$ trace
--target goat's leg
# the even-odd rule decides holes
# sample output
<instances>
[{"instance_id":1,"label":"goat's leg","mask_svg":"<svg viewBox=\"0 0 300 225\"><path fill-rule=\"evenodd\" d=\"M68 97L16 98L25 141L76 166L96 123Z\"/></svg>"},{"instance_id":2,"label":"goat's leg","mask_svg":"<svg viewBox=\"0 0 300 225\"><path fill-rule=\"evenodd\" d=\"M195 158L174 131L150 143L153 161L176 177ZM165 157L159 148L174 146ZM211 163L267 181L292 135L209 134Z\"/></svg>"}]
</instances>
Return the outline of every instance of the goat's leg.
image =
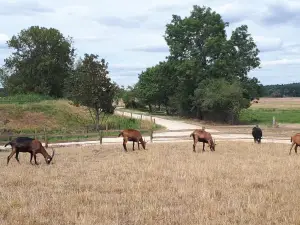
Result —
<instances>
[{"instance_id":1,"label":"goat's leg","mask_svg":"<svg viewBox=\"0 0 300 225\"><path fill-rule=\"evenodd\" d=\"M291 151L295 143L292 143L289 153L290 156L291 152Z\"/></svg>"},{"instance_id":2,"label":"goat's leg","mask_svg":"<svg viewBox=\"0 0 300 225\"><path fill-rule=\"evenodd\" d=\"M195 150L197 142L194 140L193 147L193 152L196 152L196 150Z\"/></svg>"},{"instance_id":3,"label":"goat's leg","mask_svg":"<svg viewBox=\"0 0 300 225\"><path fill-rule=\"evenodd\" d=\"M135 140L134 142L133 140L133 152L134 150Z\"/></svg>"},{"instance_id":4,"label":"goat's leg","mask_svg":"<svg viewBox=\"0 0 300 225\"><path fill-rule=\"evenodd\" d=\"M12 148L12 152L11 153L7 158L7 165L8 165L10 160L16 152L16 149L14 148Z\"/></svg>"},{"instance_id":5,"label":"goat's leg","mask_svg":"<svg viewBox=\"0 0 300 225\"><path fill-rule=\"evenodd\" d=\"M127 152L127 146L126 148L127 139L123 139L123 147L126 152Z\"/></svg>"},{"instance_id":6,"label":"goat's leg","mask_svg":"<svg viewBox=\"0 0 300 225\"><path fill-rule=\"evenodd\" d=\"M136 142L138 143L138 150L140 150L140 141Z\"/></svg>"},{"instance_id":7,"label":"goat's leg","mask_svg":"<svg viewBox=\"0 0 300 225\"><path fill-rule=\"evenodd\" d=\"M30 152L30 163L32 164L33 153Z\"/></svg>"},{"instance_id":8,"label":"goat's leg","mask_svg":"<svg viewBox=\"0 0 300 225\"><path fill-rule=\"evenodd\" d=\"M36 165L39 165L36 160L36 153L34 151L33 155L34 159Z\"/></svg>"},{"instance_id":9,"label":"goat's leg","mask_svg":"<svg viewBox=\"0 0 300 225\"><path fill-rule=\"evenodd\" d=\"M204 147L205 149L205 143L203 141L203 147L202 151L203 153L205 151Z\"/></svg>"},{"instance_id":10,"label":"goat's leg","mask_svg":"<svg viewBox=\"0 0 300 225\"><path fill-rule=\"evenodd\" d=\"M298 145L296 144L294 149L296 154L297 154L297 149Z\"/></svg>"},{"instance_id":11,"label":"goat's leg","mask_svg":"<svg viewBox=\"0 0 300 225\"><path fill-rule=\"evenodd\" d=\"M16 150L16 156L15 157L19 164L20 164L19 157L18 159L19 153L19 152L20 151Z\"/></svg>"}]
</instances>

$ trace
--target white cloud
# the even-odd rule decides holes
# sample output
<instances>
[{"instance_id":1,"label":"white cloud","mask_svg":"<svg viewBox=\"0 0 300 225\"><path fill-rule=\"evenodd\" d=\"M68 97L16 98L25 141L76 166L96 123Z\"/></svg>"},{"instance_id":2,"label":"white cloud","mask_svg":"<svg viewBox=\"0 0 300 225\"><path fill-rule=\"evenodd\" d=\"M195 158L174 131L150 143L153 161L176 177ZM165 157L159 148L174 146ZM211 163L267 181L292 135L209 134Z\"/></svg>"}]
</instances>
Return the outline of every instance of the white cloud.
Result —
<instances>
[{"instance_id":1,"label":"white cloud","mask_svg":"<svg viewBox=\"0 0 300 225\"><path fill-rule=\"evenodd\" d=\"M230 31L241 24L247 24L251 33L261 52L262 68L251 72L250 76L257 76L263 83L276 82L286 83L297 79L297 74L292 66L300 64L300 43L298 39L300 32L298 23L300 8L299 1L290 1L254 0L250 2L245 0L231 0L226 2L219 0L210 1L204 0L200 2L196 0L158 0L146 1L130 0L126 1L116 0L105 0L101 1L91 0L66 0L62 1L54 0L16 0L12 1L0 0L0 64L10 51L4 48L9 37L32 25L36 25L57 28L66 36L73 36L78 55L89 53L98 54L100 58L105 58L109 63L109 68L112 79L121 84L130 85L137 81L138 74L147 67L156 64L167 56L167 46L163 37L166 23L170 22L173 14L177 14L183 17L188 15L194 4L209 6L223 16L224 20L230 22L231 26L227 30L230 36ZM280 76L288 70L288 75ZM271 75L277 79L270 79ZM276 26L269 25L276 24Z\"/></svg>"},{"instance_id":2,"label":"white cloud","mask_svg":"<svg viewBox=\"0 0 300 225\"><path fill-rule=\"evenodd\" d=\"M286 58L282 59L269 61L264 61L262 62L262 66L266 66L287 65L300 65L300 58L294 59L287 59Z\"/></svg>"}]
</instances>

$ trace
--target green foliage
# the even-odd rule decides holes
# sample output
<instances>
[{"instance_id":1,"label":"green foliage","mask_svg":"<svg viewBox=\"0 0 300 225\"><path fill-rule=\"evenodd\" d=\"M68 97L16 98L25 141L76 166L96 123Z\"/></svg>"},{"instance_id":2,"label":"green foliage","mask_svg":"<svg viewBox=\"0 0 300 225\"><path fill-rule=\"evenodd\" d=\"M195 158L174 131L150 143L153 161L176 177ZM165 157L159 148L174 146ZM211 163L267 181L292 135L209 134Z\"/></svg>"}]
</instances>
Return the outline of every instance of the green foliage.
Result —
<instances>
[{"instance_id":1,"label":"green foliage","mask_svg":"<svg viewBox=\"0 0 300 225\"><path fill-rule=\"evenodd\" d=\"M224 112L236 114L243 108L246 108L250 106L249 101L242 96L244 91L240 83L241 82L236 81L231 83L222 78L219 79L215 79L200 83L199 87L195 90L195 94L194 103L202 112Z\"/></svg>"},{"instance_id":2,"label":"green foliage","mask_svg":"<svg viewBox=\"0 0 300 225\"><path fill-rule=\"evenodd\" d=\"M267 124L271 125L272 123L273 116L275 116L278 123L299 123L300 119L300 117L299 110L295 110L269 109L253 109L249 108L251 109L243 109L240 113L240 120L242 123L251 124L258 124L256 123L263 124Z\"/></svg>"},{"instance_id":3,"label":"green foliage","mask_svg":"<svg viewBox=\"0 0 300 225\"><path fill-rule=\"evenodd\" d=\"M14 35L7 43L9 48L14 50L12 54L7 58L5 59L5 63L1 77L1 81L5 89L7 89L10 94L17 93L35 93L57 97L62 97L63 93L63 86L65 78L70 75L74 59L74 49L72 46L72 41L71 37L65 38L61 32L56 29L36 26L32 26L27 29L23 29L18 35Z\"/></svg>"},{"instance_id":4,"label":"green foliage","mask_svg":"<svg viewBox=\"0 0 300 225\"><path fill-rule=\"evenodd\" d=\"M4 97L0 97L0 104L23 104L36 102L40 102L46 100L53 100L53 98L49 96L44 95L40 95L33 93L31 94L20 94Z\"/></svg>"},{"instance_id":5,"label":"green foliage","mask_svg":"<svg viewBox=\"0 0 300 225\"><path fill-rule=\"evenodd\" d=\"M114 107L112 106L114 98L117 92L117 85L111 81L111 80L108 76L108 63L106 63L104 59L98 60L98 55L90 54L85 54L82 62L78 64L76 69L74 73L67 79L65 84L66 88L66 95L69 99L74 101L75 103L79 103L93 110L95 118L95 124L99 129L100 113L102 112L109 113L113 113Z\"/></svg>"},{"instance_id":6,"label":"green foliage","mask_svg":"<svg viewBox=\"0 0 300 225\"><path fill-rule=\"evenodd\" d=\"M151 105L164 105L167 111L181 115L196 116L205 117L205 112L211 111L225 114L230 113L236 115L243 108L249 107L250 98L261 96L261 87L257 79L247 77L248 72L260 66L259 52L253 39L249 33L247 25L242 25L233 31L230 38L227 38L225 28L230 24L223 21L220 15L212 10L208 7L200 7L195 5L189 16L184 18L174 14L170 23L166 25L166 29L164 37L169 47L170 53L165 62L161 62L155 66L148 68L140 74L136 89L137 97L145 104L149 105L151 111Z\"/></svg>"},{"instance_id":7,"label":"green foliage","mask_svg":"<svg viewBox=\"0 0 300 225\"><path fill-rule=\"evenodd\" d=\"M300 83L292 83L290 84L284 84L270 85L266 85L262 87L262 96L267 97L300 97Z\"/></svg>"}]
</instances>

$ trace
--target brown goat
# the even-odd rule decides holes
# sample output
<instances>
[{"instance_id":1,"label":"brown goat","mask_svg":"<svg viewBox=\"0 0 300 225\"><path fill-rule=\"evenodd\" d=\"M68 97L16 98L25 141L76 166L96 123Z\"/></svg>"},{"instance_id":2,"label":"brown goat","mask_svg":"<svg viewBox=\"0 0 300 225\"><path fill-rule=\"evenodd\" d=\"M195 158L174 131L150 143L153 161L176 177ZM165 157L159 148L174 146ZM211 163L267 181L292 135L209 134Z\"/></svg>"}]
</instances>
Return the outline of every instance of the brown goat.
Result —
<instances>
[{"instance_id":1,"label":"brown goat","mask_svg":"<svg viewBox=\"0 0 300 225\"><path fill-rule=\"evenodd\" d=\"M15 153L16 155L16 159L20 164L19 160L18 155L19 157L19 152L26 152L30 153L31 157L30 158L30 162L32 165L32 158L34 157L35 164L38 165L37 161L36 160L36 154L39 153L43 155L47 164L50 164L54 156L55 152L53 148L52 147L53 152L51 157L42 145L40 141L27 137L19 137L7 143L5 146L10 145L12 146L12 150L11 154L7 157L7 165Z\"/></svg>"},{"instance_id":2,"label":"brown goat","mask_svg":"<svg viewBox=\"0 0 300 225\"><path fill-rule=\"evenodd\" d=\"M196 152L195 148L198 141L203 143L203 147L202 151L204 151L205 143L208 143L209 146L211 151L215 151L215 148L216 144L212 137L210 133L205 131L206 130L198 129L197 129L193 131L194 132L190 134L190 138L192 136L194 141L193 146L193 151Z\"/></svg>"},{"instance_id":3,"label":"brown goat","mask_svg":"<svg viewBox=\"0 0 300 225\"><path fill-rule=\"evenodd\" d=\"M294 148L296 155L297 153L297 147L300 146L300 133L299 133L295 134L295 135L291 137L291 141L292 143L289 154L290 156L291 152L291 151L294 145L295 145L295 148Z\"/></svg>"},{"instance_id":4,"label":"brown goat","mask_svg":"<svg viewBox=\"0 0 300 225\"><path fill-rule=\"evenodd\" d=\"M118 136L118 137L122 136L123 138L123 146L125 151L127 151L127 149L126 145L128 141L132 141L133 143L133 152L134 150L134 145L136 141L138 144L138 149L140 150L139 144L141 143L141 144L144 150L146 148L146 144L147 142L145 140L144 141L140 132L134 129L124 129Z\"/></svg>"}]
</instances>

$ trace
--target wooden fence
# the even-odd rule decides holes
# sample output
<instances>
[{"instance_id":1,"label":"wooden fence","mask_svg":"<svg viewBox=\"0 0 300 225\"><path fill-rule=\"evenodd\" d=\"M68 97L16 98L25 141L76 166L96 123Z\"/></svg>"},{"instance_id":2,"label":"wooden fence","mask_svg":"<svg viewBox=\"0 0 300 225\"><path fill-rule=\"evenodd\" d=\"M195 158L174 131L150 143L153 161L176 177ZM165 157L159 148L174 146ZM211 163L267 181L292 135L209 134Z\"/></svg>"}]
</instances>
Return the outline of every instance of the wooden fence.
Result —
<instances>
[{"instance_id":1,"label":"wooden fence","mask_svg":"<svg viewBox=\"0 0 300 225\"><path fill-rule=\"evenodd\" d=\"M123 130L100 130L99 132L87 133L74 133L66 134L68 133L54 134L49 134L45 128L43 133L37 133L37 132L29 134L28 133L18 134L4 134L0 135L0 145L6 143L14 138L19 137L25 137L23 136L29 137L36 138L42 142L44 142L47 148L49 143L66 142L70 141L71 142L78 141L99 140L99 143L102 144L103 138L117 138L119 133ZM147 134L150 136L150 140L152 143L153 137L153 129L142 129L138 130L144 135ZM51 139L55 139L51 141L50 142Z\"/></svg>"}]
</instances>

